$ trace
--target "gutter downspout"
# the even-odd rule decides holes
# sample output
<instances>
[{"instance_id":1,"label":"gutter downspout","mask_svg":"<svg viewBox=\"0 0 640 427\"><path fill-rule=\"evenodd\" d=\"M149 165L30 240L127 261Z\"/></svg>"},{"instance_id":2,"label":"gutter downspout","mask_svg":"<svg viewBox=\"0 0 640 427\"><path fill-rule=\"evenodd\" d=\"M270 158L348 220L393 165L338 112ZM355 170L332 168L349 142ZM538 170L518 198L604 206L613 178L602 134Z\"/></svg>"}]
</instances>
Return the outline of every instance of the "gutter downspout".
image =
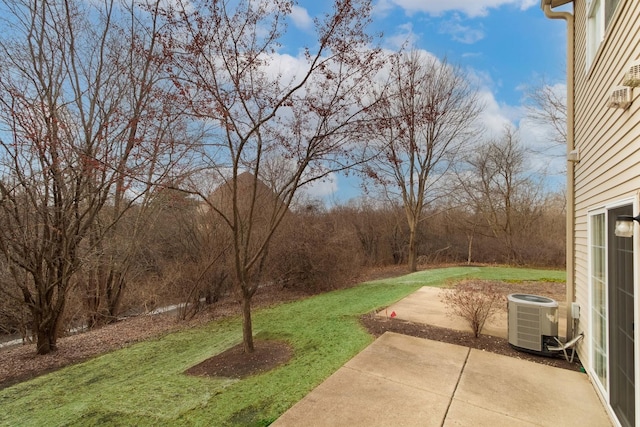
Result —
<instances>
[{"instance_id":1,"label":"gutter downspout","mask_svg":"<svg viewBox=\"0 0 640 427\"><path fill-rule=\"evenodd\" d=\"M575 165L573 161L567 161L566 232L566 341L572 339L574 334L574 321L571 308L575 298L575 191L574 187ZM574 129L574 15L569 12L555 12L551 10L551 0L542 0L542 8L547 18L552 19L564 19L567 24L567 142L567 159L569 159L569 155L575 148Z\"/></svg>"}]
</instances>

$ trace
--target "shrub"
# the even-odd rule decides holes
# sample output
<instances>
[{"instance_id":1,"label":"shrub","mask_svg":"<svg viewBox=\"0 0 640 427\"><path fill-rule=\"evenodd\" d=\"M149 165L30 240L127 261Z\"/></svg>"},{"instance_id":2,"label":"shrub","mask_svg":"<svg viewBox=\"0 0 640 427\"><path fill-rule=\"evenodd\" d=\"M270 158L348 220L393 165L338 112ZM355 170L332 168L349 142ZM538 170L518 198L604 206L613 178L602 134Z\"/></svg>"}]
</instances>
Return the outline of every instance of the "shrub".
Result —
<instances>
[{"instance_id":1,"label":"shrub","mask_svg":"<svg viewBox=\"0 0 640 427\"><path fill-rule=\"evenodd\" d=\"M266 282L277 283L286 288L303 290L313 293L341 287L357 274L362 265L362 258L357 239L329 217L313 212L290 214L272 241L269 252L270 259L266 264L263 277Z\"/></svg>"},{"instance_id":2,"label":"shrub","mask_svg":"<svg viewBox=\"0 0 640 427\"><path fill-rule=\"evenodd\" d=\"M500 293L492 282L477 280L468 280L460 283L452 289L444 290L442 299L450 314L459 316L466 320L471 328L476 338L479 336L487 320L495 314L500 309L500 304L504 303L504 296Z\"/></svg>"}]
</instances>

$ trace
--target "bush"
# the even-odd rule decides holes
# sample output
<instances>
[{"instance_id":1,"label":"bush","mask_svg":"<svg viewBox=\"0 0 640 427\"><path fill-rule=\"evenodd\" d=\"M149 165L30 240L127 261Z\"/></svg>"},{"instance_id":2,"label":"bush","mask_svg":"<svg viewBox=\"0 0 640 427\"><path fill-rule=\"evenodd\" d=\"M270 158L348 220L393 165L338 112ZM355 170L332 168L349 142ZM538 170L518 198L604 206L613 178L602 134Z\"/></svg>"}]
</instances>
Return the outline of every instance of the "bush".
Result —
<instances>
[{"instance_id":1,"label":"bush","mask_svg":"<svg viewBox=\"0 0 640 427\"><path fill-rule=\"evenodd\" d=\"M363 262L358 242L353 235L326 216L312 213L292 214L288 217L272 242L269 252L269 259L265 266L264 277L265 282L276 283L286 288L303 290L312 293L320 292L341 287L358 274Z\"/></svg>"},{"instance_id":2,"label":"bush","mask_svg":"<svg viewBox=\"0 0 640 427\"><path fill-rule=\"evenodd\" d=\"M450 314L459 316L466 320L471 328L476 338L479 336L487 320L491 317L499 310L500 304L504 304L504 297L496 288L492 282L477 280L468 280L458 284L455 288L444 290L442 299Z\"/></svg>"}]
</instances>

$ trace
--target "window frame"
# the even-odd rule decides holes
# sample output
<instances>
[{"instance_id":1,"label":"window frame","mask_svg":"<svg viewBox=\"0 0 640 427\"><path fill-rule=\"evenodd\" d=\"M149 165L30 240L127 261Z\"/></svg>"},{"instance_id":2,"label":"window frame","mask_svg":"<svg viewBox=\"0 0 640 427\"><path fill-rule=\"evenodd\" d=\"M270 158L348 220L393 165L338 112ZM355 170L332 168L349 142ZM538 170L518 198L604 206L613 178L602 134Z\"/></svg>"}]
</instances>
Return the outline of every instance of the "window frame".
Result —
<instances>
[{"instance_id":1,"label":"window frame","mask_svg":"<svg viewBox=\"0 0 640 427\"><path fill-rule=\"evenodd\" d=\"M586 5L586 55L585 59L586 69L588 72L596 62L601 47L607 36L609 28L615 23L617 14L619 7L623 0L587 0Z\"/></svg>"},{"instance_id":2,"label":"window frame","mask_svg":"<svg viewBox=\"0 0 640 427\"><path fill-rule=\"evenodd\" d=\"M604 24L604 0L587 0L587 7L586 42L586 67L588 71L594 62L600 46L604 38L605 27Z\"/></svg>"},{"instance_id":3,"label":"window frame","mask_svg":"<svg viewBox=\"0 0 640 427\"><path fill-rule=\"evenodd\" d=\"M609 234L609 219L610 211L628 205L632 206L633 212L640 210L640 193L635 197L620 199L604 205L595 206L587 211L587 263L588 323L587 331L588 335L585 340L586 347L589 357L589 364L585 367L588 371L593 383L611 411L610 403L611 383L610 361L611 353L610 348L611 338L609 334L609 318L612 314L608 313L609 307ZM594 306L593 261L593 218L601 214L605 224L601 229L603 234L605 250L604 255L604 285L605 297L604 306L607 311L605 318L606 346L606 384L601 384L601 380L595 368L594 346L593 341L596 337L595 330L595 319L593 314ZM636 328L634 335L635 372L636 384L640 384L640 368L637 363L640 352L640 329ZM640 324L640 294L637 274L634 278L634 318L636 324ZM632 239L634 251L640 254L640 238L635 233ZM640 387L636 386L636 413L640 415ZM634 256L634 272L640 271L640 256Z\"/></svg>"},{"instance_id":4,"label":"window frame","mask_svg":"<svg viewBox=\"0 0 640 427\"><path fill-rule=\"evenodd\" d=\"M588 272L589 324L589 343L588 347L589 355L589 370L591 371L594 382L601 393L608 400L609 381L610 377L609 368L609 347L608 294L608 264L607 260L608 255L607 234L608 209L604 208L588 212ZM603 250L601 254L600 261L602 268L601 275L604 294L603 306L605 312L596 317L595 312L595 299L594 268L595 270L594 248L596 244L594 241L594 220L599 217L600 221L599 231L601 232L599 239ZM603 361L604 376L599 372L596 365L596 358L598 350L604 354ZM596 323L597 317L600 317L602 324L598 323L599 329L604 331L604 334L596 334ZM596 337L601 337L605 342L594 343Z\"/></svg>"}]
</instances>

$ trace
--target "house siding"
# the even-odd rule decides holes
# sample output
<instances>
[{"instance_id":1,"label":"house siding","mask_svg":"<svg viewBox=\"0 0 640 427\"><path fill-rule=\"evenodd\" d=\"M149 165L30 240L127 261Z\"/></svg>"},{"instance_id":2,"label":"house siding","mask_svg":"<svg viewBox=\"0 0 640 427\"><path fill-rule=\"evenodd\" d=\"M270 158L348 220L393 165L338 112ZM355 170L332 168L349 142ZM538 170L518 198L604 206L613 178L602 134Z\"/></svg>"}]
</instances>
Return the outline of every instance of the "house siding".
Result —
<instances>
[{"instance_id":1,"label":"house siding","mask_svg":"<svg viewBox=\"0 0 640 427\"><path fill-rule=\"evenodd\" d=\"M634 60L640 59L640 2L632 0L621 0L589 69L586 68L587 19L586 0L575 0L574 5L575 27L574 85L575 107L575 148L580 152L580 162L575 165L575 215L574 219L575 235L575 299L583 309L578 326L578 331L583 331L587 337L579 346L578 353L585 367L591 367L591 356L589 352L589 285L588 216L589 212L611 206L622 201L633 201L635 215L638 208L638 191L640 187L640 87L632 90L632 105L626 110L606 107L611 89L622 84L625 71ZM636 350L636 366L638 366L638 354ZM636 237L635 251L638 246Z\"/></svg>"}]
</instances>

